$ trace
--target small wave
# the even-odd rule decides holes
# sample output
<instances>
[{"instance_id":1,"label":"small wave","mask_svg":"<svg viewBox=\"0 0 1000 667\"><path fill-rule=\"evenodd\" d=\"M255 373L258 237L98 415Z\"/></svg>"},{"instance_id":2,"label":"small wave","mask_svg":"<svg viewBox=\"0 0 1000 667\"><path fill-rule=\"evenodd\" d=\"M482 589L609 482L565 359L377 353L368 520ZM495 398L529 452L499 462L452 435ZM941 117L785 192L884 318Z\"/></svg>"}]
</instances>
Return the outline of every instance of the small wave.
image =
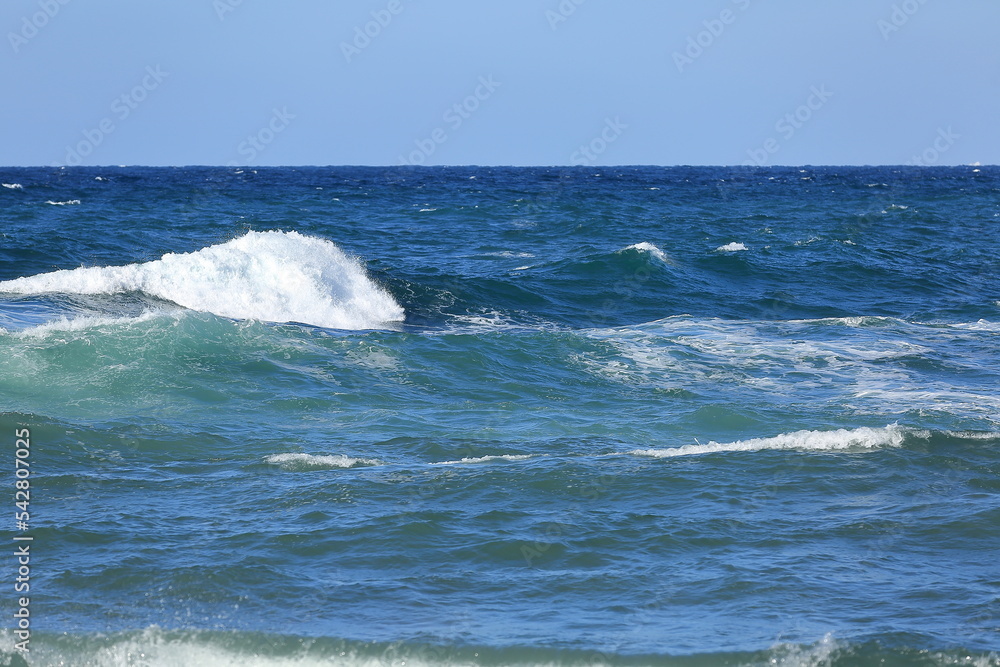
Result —
<instances>
[{"instance_id":1,"label":"small wave","mask_svg":"<svg viewBox=\"0 0 1000 667\"><path fill-rule=\"evenodd\" d=\"M23 189L23 185L22 185L18 183L1 183L2 187L9 189Z\"/></svg>"},{"instance_id":2,"label":"small wave","mask_svg":"<svg viewBox=\"0 0 1000 667\"><path fill-rule=\"evenodd\" d=\"M749 249L743 243L739 242L732 242L722 246L717 247L716 250L718 252L729 252L746 251Z\"/></svg>"},{"instance_id":3,"label":"small wave","mask_svg":"<svg viewBox=\"0 0 1000 667\"><path fill-rule=\"evenodd\" d=\"M670 263L669 258L656 245L646 242L642 242L625 247L622 251L633 250L648 253L653 257L665 263Z\"/></svg>"},{"instance_id":4,"label":"small wave","mask_svg":"<svg viewBox=\"0 0 1000 667\"><path fill-rule=\"evenodd\" d=\"M765 450L839 451L853 449L877 449L885 447L897 447L901 445L907 432L903 427L894 424L881 428L862 427L855 429L840 429L832 431L817 431L803 430L767 438L758 438L727 443L717 443L713 441L705 444L686 445L674 448L633 450L627 454L660 458L727 452L751 452Z\"/></svg>"},{"instance_id":5,"label":"small wave","mask_svg":"<svg viewBox=\"0 0 1000 667\"><path fill-rule=\"evenodd\" d=\"M500 460L509 461L519 461L533 458L533 455L488 455L480 457L468 457L458 460L438 462L431 463L434 465L442 465L471 464Z\"/></svg>"},{"instance_id":6,"label":"small wave","mask_svg":"<svg viewBox=\"0 0 1000 667\"><path fill-rule=\"evenodd\" d=\"M357 458L341 455L314 455L303 453L283 453L268 456L264 460L270 464L277 465L287 470L306 470L340 468L350 468L364 466L372 466L381 465L381 461L375 459Z\"/></svg>"},{"instance_id":7,"label":"small wave","mask_svg":"<svg viewBox=\"0 0 1000 667\"><path fill-rule=\"evenodd\" d=\"M160 260L123 266L91 267L59 271L0 282L0 292L27 294L57 293L80 294L115 294L139 292L175 303L186 308L231 318L278 322L294 322L338 329L370 329L404 319L404 310L386 291L371 281L360 261L347 255L331 242L293 232L249 232L237 239L189 253L164 255Z\"/></svg>"},{"instance_id":8,"label":"small wave","mask_svg":"<svg viewBox=\"0 0 1000 667\"><path fill-rule=\"evenodd\" d=\"M81 204L81 200L77 199L62 201L55 201L49 200L45 203L52 205L64 206L65 205L77 205Z\"/></svg>"}]
</instances>

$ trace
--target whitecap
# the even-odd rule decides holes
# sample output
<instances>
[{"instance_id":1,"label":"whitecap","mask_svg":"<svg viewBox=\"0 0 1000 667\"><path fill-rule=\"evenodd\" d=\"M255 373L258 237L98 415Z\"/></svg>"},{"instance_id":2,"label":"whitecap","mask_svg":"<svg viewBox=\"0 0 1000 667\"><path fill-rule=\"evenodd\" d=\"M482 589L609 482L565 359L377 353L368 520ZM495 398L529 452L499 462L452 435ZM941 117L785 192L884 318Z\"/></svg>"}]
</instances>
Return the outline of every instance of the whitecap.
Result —
<instances>
[{"instance_id":1,"label":"whitecap","mask_svg":"<svg viewBox=\"0 0 1000 667\"><path fill-rule=\"evenodd\" d=\"M315 455L304 453L282 453L268 456L264 459L267 463L279 466L286 469L297 469L310 468L314 469L349 468L360 466L370 466L381 465L381 460L351 457L344 455Z\"/></svg>"},{"instance_id":2,"label":"whitecap","mask_svg":"<svg viewBox=\"0 0 1000 667\"><path fill-rule=\"evenodd\" d=\"M716 251L721 252L730 252L745 251L749 249L742 243L740 242L732 242L730 243L716 248Z\"/></svg>"},{"instance_id":3,"label":"whitecap","mask_svg":"<svg viewBox=\"0 0 1000 667\"><path fill-rule=\"evenodd\" d=\"M77 199L62 201L55 201L49 200L45 203L52 205L64 206L65 205L77 205L81 204L81 200Z\"/></svg>"},{"instance_id":4,"label":"whitecap","mask_svg":"<svg viewBox=\"0 0 1000 667\"><path fill-rule=\"evenodd\" d=\"M9 189L23 189L23 185L22 185L18 183L1 183L2 187Z\"/></svg>"},{"instance_id":5,"label":"whitecap","mask_svg":"<svg viewBox=\"0 0 1000 667\"><path fill-rule=\"evenodd\" d=\"M645 242L641 242L625 247L622 251L632 250L647 253L656 259L667 264L673 264L673 262L662 250L652 243Z\"/></svg>"},{"instance_id":6,"label":"whitecap","mask_svg":"<svg viewBox=\"0 0 1000 667\"><path fill-rule=\"evenodd\" d=\"M27 294L58 293L87 294L108 294L140 292L175 303L186 308L232 318L279 322L294 322L339 329L368 329L403 320L405 311L388 293L369 278L362 264L329 241L292 232L269 231L248 233L236 239L189 253L168 253L159 260L126 266L90 267L59 271L0 282L0 292Z\"/></svg>"}]
</instances>

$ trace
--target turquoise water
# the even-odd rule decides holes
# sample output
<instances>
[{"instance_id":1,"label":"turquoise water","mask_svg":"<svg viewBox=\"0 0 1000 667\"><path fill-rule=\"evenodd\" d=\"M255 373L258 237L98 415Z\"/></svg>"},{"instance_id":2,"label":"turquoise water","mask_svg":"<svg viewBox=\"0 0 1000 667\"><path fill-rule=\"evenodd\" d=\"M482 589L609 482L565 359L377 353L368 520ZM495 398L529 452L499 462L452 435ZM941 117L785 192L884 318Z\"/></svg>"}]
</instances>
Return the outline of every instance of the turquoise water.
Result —
<instances>
[{"instance_id":1,"label":"turquoise water","mask_svg":"<svg viewBox=\"0 0 1000 667\"><path fill-rule=\"evenodd\" d=\"M1000 169L968 168L603 168L3 169L0 178L0 433L31 429L31 526L2 525L10 545L0 650L11 665L329 664L1000 665L1000 480L1000 251ZM32 535L30 653L15 651L14 536Z\"/></svg>"}]
</instances>

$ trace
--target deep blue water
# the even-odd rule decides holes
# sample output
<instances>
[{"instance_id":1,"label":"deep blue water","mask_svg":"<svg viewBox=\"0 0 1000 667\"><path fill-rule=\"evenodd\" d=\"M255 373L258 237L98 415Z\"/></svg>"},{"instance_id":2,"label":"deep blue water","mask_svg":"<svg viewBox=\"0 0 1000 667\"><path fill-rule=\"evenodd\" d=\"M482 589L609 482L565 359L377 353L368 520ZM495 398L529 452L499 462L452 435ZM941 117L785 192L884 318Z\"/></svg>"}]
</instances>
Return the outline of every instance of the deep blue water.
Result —
<instances>
[{"instance_id":1,"label":"deep blue water","mask_svg":"<svg viewBox=\"0 0 1000 667\"><path fill-rule=\"evenodd\" d=\"M0 427L11 453L18 427L31 431L31 529L15 530L13 454L9 460L10 518L0 654L13 664L121 665L328 664L1000 665L1000 278L1000 168L110 168L0 169ZM32 535L30 654L15 651L14 535Z\"/></svg>"}]
</instances>

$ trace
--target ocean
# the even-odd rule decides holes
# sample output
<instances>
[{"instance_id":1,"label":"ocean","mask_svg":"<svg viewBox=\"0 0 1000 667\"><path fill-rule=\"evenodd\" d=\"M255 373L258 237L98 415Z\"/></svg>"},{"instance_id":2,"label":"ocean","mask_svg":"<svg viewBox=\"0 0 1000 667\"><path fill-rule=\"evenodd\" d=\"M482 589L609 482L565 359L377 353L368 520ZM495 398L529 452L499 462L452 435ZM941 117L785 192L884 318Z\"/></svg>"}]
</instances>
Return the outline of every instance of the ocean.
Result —
<instances>
[{"instance_id":1,"label":"ocean","mask_svg":"<svg viewBox=\"0 0 1000 667\"><path fill-rule=\"evenodd\" d=\"M805 666L1000 665L1000 167L177 168L0 168L0 434L8 456L0 665L758 665Z\"/></svg>"}]
</instances>

